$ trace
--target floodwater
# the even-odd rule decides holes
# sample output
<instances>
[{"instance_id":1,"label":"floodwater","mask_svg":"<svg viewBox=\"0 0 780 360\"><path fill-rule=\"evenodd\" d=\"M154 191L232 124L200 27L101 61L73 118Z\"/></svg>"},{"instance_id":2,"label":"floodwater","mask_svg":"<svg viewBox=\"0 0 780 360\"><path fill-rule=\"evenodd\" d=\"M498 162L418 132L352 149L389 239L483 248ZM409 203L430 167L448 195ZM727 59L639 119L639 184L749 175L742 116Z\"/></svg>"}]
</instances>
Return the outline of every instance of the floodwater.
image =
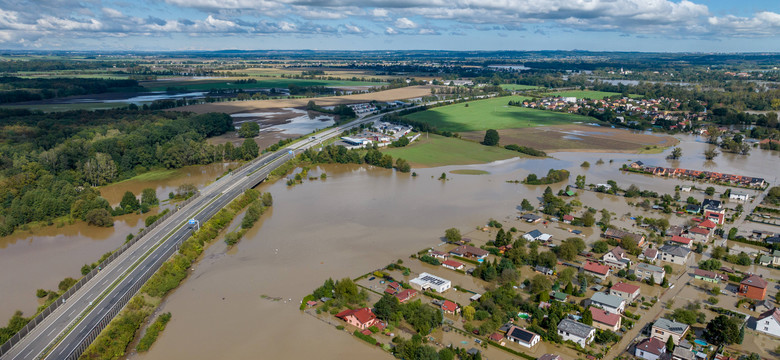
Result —
<instances>
[{"instance_id":1,"label":"floodwater","mask_svg":"<svg viewBox=\"0 0 780 360\"><path fill-rule=\"evenodd\" d=\"M239 167L234 163L229 162L227 163L216 163L205 165L198 165L185 167L171 171L171 174L162 179L146 180L131 179L121 182L101 187L100 190L102 196L107 199L112 206L118 205L126 191L130 191L139 196L144 188L154 188L157 193L157 197L161 200L168 199L169 192L175 192L178 187L183 184L192 184L200 188L202 188L212 182L230 168L234 168Z\"/></svg>"},{"instance_id":2,"label":"floodwater","mask_svg":"<svg viewBox=\"0 0 780 360\"><path fill-rule=\"evenodd\" d=\"M267 112L245 113L239 113L230 115L234 118L234 125L238 128L241 123L248 121L255 121L261 126L261 132L280 132L283 134L291 134L302 135L331 126L335 124L335 118L331 115L310 115L308 111L294 108L285 108L280 112Z\"/></svg>"},{"instance_id":3,"label":"floodwater","mask_svg":"<svg viewBox=\"0 0 780 360\"><path fill-rule=\"evenodd\" d=\"M49 289L56 289L59 282L66 277L79 278L81 265L99 260L100 256L121 246L129 233L137 233L138 229L145 227L144 219L169 206L164 204L150 212L142 215L127 215L115 218L114 226L110 228L90 226L83 222L79 222L61 227L50 226L30 231L20 231L10 236L0 238L0 274L4 274L0 280L0 322L5 322L17 309L22 311L27 315L33 314L38 305L35 291L40 288ZM114 206L118 205L125 191L131 191L138 196L144 188L156 188L158 198L164 200L168 198L168 193L184 183L191 183L201 188L216 179L230 166L236 167L234 163L218 163L199 166L191 166L174 170L170 177L160 180L130 180L100 188L101 194ZM13 274L24 274L24 276L13 276Z\"/></svg>"},{"instance_id":4,"label":"floodwater","mask_svg":"<svg viewBox=\"0 0 780 360\"><path fill-rule=\"evenodd\" d=\"M58 283L66 277L80 278L80 269L84 264L96 262L104 253L117 249L125 242L127 234L136 233L139 228L144 227L144 220L147 216L155 214L158 208L146 214L140 215L131 214L116 218L112 228L89 226L83 221L61 227L50 226L30 232L18 232L10 236L0 238L0 278L0 321L4 324L16 310L22 310L27 317L34 314L39 304L35 295L37 289L57 290Z\"/></svg>"},{"instance_id":5,"label":"floodwater","mask_svg":"<svg viewBox=\"0 0 780 360\"><path fill-rule=\"evenodd\" d=\"M521 198L533 199L540 196L546 186L527 186L506 181L525 178L530 171L541 175L551 168L568 168L572 173L571 184L577 174L587 174L589 184L614 179L624 187L633 182L646 189L673 194L675 185L686 182L678 180L663 181L649 176L621 174L618 169L625 162L640 159L648 163L666 164L665 154L556 153L549 159L511 159L490 164L419 169L417 178L387 170L355 165L329 165L310 171L312 177L324 170L329 174L327 180L308 181L294 187L286 187L282 181L261 186L262 191L270 191L276 200L272 214L266 214L261 227L256 227L228 254L221 245L207 250L207 260L196 266L191 277L166 300L162 310L174 313L172 321L149 353L137 356L146 359L188 358L193 359L228 358L241 359L256 358L258 353L269 358L307 358L340 359L346 357L383 357L382 353L297 310L300 299L328 278L353 277L381 267L397 259L404 259L417 271L427 268L408 259L409 255L427 247L439 246L444 228L456 227L466 234L490 218L513 219ZM776 175L765 164L778 160L770 152L756 150L748 157L726 154L716 159L719 171L765 177L771 181ZM585 205L610 208L621 225L632 226L626 214L669 217L672 224L682 223L686 219L658 213L648 213L626 205L622 198L584 191L579 198ZM701 153L708 145L685 135L682 139L683 157L676 166L700 169L707 166ZM434 180L443 172L464 168L487 170L491 175L477 176L448 174L449 181ZM275 302L262 299L261 294L288 300ZM591 163L589 170L578 167L584 159ZM206 338L210 341L192 342L192 338ZM603 159L605 164L595 165L598 159ZM556 191L566 185L551 186Z\"/></svg>"}]
</instances>

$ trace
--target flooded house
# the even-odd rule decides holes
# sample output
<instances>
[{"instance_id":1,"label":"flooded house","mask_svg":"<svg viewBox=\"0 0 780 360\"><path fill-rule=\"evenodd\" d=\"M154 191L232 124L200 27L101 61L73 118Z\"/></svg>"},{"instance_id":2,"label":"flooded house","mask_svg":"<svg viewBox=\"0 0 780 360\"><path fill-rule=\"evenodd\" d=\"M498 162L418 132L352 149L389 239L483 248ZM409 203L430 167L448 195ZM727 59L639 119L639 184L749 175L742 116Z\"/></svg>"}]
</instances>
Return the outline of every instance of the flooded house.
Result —
<instances>
[{"instance_id":1,"label":"flooded house","mask_svg":"<svg viewBox=\"0 0 780 360\"><path fill-rule=\"evenodd\" d=\"M764 300L766 297L768 282L760 276L754 274L749 276L742 280L739 286L738 295L743 296L755 300Z\"/></svg>"},{"instance_id":2,"label":"flooded house","mask_svg":"<svg viewBox=\"0 0 780 360\"><path fill-rule=\"evenodd\" d=\"M684 247L672 245L666 245L659 248L660 259L663 261L681 265L686 263L688 261L691 251L690 249Z\"/></svg>"},{"instance_id":3,"label":"flooded house","mask_svg":"<svg viewBox=\"0 0 780 360\"><path fill-rule=\"evenodd\" d=\"M658 339L664 343L671 337L675 344L679 344L681 339L683 339L690 328L689 325L664 318L660 318L653 323L651 331L651 336Z\"/></svg>"},{"instance_id":4,"label":"flooded house","mask_svg":"<svg viewBox=\"0 0 780 360\"><path fill-rule=\"evenodd\" d=\"M622 322L622 316L618 314L611 313L602 309L591 307L587 310L591 312L593 321L593 326L598 329L610 331L617 331L620 329Z\"/></svg>"},{"instance_id":5,"label":"flooded house","mask_svg":"<svg viewBox=\"0 0 780 360\"><path fill-rule=\"evenodd\" d=\"M579 345L585 347L593 341L595 337L596 330L594 327L565 318L559 322L557 329L558 333L564 341L570 340Z\"/></svg>"},{"instance_id":6,"label":"flooded house","mask_svg":"<svg viewBox=\"0 0 780 360\"><path fill-rule=\"evenodd\" d=\"M633 302L640 294L640 287L635 285L630 284L623 282L619 282L611 287L609 293L610 295L619 297L629 302Z\"/></svg>"},{"instance_id":7,"label":"flooded house","mask_svg":"<svg viewBox=\"0 0 780 360\"><path fill-rule=\"evenodd\" d=\"M665 343L658 339L653 337L651 337L641 341L635 348L634 355L642 359L649 360L657 360L666 354L666 347Z\"/></svg>"},{"instance_id":8,"label":"flooded house","mask_svg":"<svg viewBox=\"0 0 780 360\"><path fill-rule=\"evenodd\" d=\"M644 280L650 278L652 278L656 284L661 284L666 274L664 268L650 264L644 263L639 263L634 270L634 273L638 279Z\"/></svg>"}]
</instances>

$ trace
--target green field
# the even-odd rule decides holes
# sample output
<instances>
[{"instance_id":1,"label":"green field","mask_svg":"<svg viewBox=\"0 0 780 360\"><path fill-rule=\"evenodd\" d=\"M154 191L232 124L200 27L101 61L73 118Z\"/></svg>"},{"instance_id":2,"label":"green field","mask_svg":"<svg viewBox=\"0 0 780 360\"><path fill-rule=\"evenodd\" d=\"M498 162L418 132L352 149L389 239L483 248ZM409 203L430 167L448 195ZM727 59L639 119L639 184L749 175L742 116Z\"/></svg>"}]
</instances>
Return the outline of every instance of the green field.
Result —
<instances>
[{"instance_id":1,"label":"green field","mask_svg":"<svg viewBox=\"0 0 780 360\"><path fill-rule=\"evenodd\" d=\"M499 86L503 89L508 90L528 90L539 89L543 89L543 87L527 85L515 84L502 84Z\"/></svg>"},{"instance_id":2,"label":"green field","mask_svg":"<svg viewBox=\"0 0 780 360\"><path fill-rule=\"evenodd\" d=\"M387 83L337 80L317 80L295 79L273 78L259 78L256 83L246 83L236 84L234 80L204 82L195 80L191 81L162 81L144 84L149 90L156 91L163 91L170 87L181 88L185 88L189 90L232 89L274 88L286 88L292 84L303 87L306 86L321 86L340 87L363 86L381 86Z\"/></svg>"},{"instance_id":3,"label":"green field","mask_svg":"<svg viewBox=\"0 0 780 360\"><path fill-rule=\"evenodd\" d=\"M448 165L463 165L489 162L523 156L522 154L504 149L500 147L490 147L469 141L435 135L429 135L429 137L422 136L419 140L405 147L399 148L389 148L382 151L396 158L403 158L415 166L434 167Z\"/></svg>"},{"instance_id":4,"label":"green field","mask_svg":"<svg viewBox=\"0 0 780 360\"><path fill-rule=\"evenodd\" d=\"M468 102L468 107L463 103L445 106L411 114L405 117L413 120L426 122L442 131L460 132L471 131L483 131L489 129L502 129L568 124L575 122L591 122L595 119L578 115L519 107L507 105L509 101L520 101L528 99L523 97L501 97Z\"/></svg>"},{"instance_id":5,"label":"green field","mask_svg":"<svg viewBox=\"0 0 780 360\"><path fill-rule=\"evenodd\" d=\"M24 108L32 110L39 110L45 112L60 112L74 110L100 110L124 107L129 105L128 103L121 102L117 103L86 103L64 104L50 104L28 105L0 105L1 108L20 109Z\"/></svg>"},{"instance_id":6,"label":"green field","mask_svg":"<svg viewBox=\"0 0 780 360\"><path fill-rule=\"evenodd\" d=\"M620 96L620 93L612 92L593 91L585 90L569 90L571 91L551 92L547 93L547 95L555 96L568 97L575 97L579 99L585 98L593 100L602 99L605 97ZM641 95L634 94L630 94L629 97L634 98L641 98Z\"/></svg>"}]
</instances>

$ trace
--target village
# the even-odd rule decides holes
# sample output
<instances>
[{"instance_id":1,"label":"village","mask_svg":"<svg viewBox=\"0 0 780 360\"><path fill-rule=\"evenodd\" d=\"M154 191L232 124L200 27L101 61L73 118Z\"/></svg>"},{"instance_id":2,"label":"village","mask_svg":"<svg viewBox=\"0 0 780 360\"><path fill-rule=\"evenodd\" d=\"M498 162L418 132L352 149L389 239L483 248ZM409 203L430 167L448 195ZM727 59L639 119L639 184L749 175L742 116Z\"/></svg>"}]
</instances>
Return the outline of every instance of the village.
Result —
<instances>
[{"instance_id":1,"label":"village","mask_svg":"<svg viewBox=\"0 0 780 360\"><path fill-rule=\"evenodd\" d=\"M582 221L593 213L550 213L544 203L528 208L525 199L516 216L490 221L462 235L458 229L447 229L439 243L354 279L330 280L303 301L300 309L399 357L412 359L415 352L434 351L450 353L464 359L520 357L527 359L561 360L566 359L736 359L742 354L767 358L780 351L780 310L777 305L780 286L774 280L780 275L780 249L775 248L778 238L773 231L740 229L739 239L724 230L724 225L742 223L743 217L727 217L726 202L760 206L763 191L753 197L727 200L703 199L695 207L675 214L670 226L637 226L624 216L610 221L602 218L595 230ZM565 189L558 194L564 197L576 197L586 189ZM733 330L733 335L721 336L723 326ZM348 297L338 291L353 286ZM754 189L766 187L762 179Z\"/></svg>"}]
</instances>

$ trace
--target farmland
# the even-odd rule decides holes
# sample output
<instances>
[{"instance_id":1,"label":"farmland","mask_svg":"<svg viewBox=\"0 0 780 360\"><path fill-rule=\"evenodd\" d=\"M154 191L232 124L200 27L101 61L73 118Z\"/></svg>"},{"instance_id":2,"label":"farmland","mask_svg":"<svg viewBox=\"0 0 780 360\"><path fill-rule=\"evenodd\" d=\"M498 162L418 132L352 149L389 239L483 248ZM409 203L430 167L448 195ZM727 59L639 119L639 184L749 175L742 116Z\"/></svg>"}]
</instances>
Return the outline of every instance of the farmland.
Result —
<instances>
[{"instance_id":1,"label":"farmland","mask_svg":"<svg viewBox=\"0 0 780 360\"><path fill-rule=\"evenodd\" d=\"M518 91L516 90L527 90L542 89L543 87L529 85L513 84L502 84L499 86L503 89L508 90Z\"/></svg>"},{"instance_id":2,"label":"farmland","mask_svg":"<svg viewBox=\"0 0 780 360\"><path fill-rule=\"evenodd\" d=\"M369 86L381 86L385 83L373 82L338 80L317 80L297 79L275 78L258 78L256 82L250 83L236 83L233 79L205 80L183 80L145 82L140 84L153 91L163 91L169 88L180 88L188 90L232 89L282 88L288 88L291 84L302 87L309 86L344 87Z\"/></svg>"},{"instance_id":3,"label":"farmland","mask_svg":"<svg viewBox=\"0 0 780 360\"><path fill-rule=\"evenodd\" d=\"M502 97L445 106L416 113L407 116L409 119L426 122L442 131L460 132L471 131L483 131L489 129L504 129L569 124L576 122L595 122L596 120L588 117L577 115L532 109L506 105L510 101L521 101L527 99L522 97Z\"/></svg>"},{"instance_id":4,"label":"farmland","mask_svg":"<svg viewBox=\"0 0 780 360\"><path fill-rule=\"evenodd\" d=\"M525 155L498 147L485 146L475 142L435 135L430 135L426 138L425 136L411 145L401 148L392 148L382 151L396 158L403 158L416 167L432 167L448 165L462 165L489 162L523 156Z\"/></svg>"},{"instance_id":5,"label":"farmland","mask_svg":"<svg viewBox=\"0 0 780 360\"><path fill-rule=\"evenodd\" d=\"M593 100L599 99L603 99L605 97L619 96L622 94L615 92L592 91L586 90L571 90L567 91L553 92L547 94L552 96L571 97L576 97L577 99L581 99L585 98ZM641 95L631 94L629 96L633 98L641 98Z\"/></svg>"}]
</instances>

